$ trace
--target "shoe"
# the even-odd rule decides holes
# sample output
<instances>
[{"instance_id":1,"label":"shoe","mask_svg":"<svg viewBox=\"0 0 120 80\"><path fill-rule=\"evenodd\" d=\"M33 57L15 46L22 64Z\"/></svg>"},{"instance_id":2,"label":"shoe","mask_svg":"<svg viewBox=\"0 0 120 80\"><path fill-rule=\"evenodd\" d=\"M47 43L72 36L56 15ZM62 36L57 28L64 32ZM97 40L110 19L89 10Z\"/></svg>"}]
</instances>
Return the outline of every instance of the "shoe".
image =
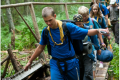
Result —
<instances>
[{"instance_id":1,"label":"shoe","mask_svg":"<svg viewBox=\"0 0 120 80\"><path fill-rule=\"evenodd\" d=\"M100 61L99 68L103 68L103 62Z\"/></svg>"}]
</instances>

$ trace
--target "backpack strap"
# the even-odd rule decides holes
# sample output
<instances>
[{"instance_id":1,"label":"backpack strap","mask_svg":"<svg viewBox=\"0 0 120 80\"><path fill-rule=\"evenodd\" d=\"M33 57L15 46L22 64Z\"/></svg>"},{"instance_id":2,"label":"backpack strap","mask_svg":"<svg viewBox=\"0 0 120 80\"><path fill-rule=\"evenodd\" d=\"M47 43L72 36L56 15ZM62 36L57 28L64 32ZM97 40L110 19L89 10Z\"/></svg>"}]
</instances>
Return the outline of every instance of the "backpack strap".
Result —
<instances>
[{"instance_id":1,"label":"backpack strap","mask_svg":"<svg viewBox=\"0 0 120 80\"><path fill-rule=\"evenodd\" d=\"M49 40L48 33L50 31L47 30L47 26L44 30L46 38L47 38L47 46L48 54L51 55L51 48Z\"/></svg>"},{"instance_id":2,"label":"backpack strap","mask_svg":"<svg viewBox=\"0 0 120 80\"><path fill-rule=\"evenodd\" d=\"M66 37L68 37L69 46L69 50L71 50L70 41L71 41L70 34L70 33L66 25L66 22L62 22L63 32L64 30L65 36Z\"/></svg>"},{"instance_id":3,"label":"backpack strap","mask_svg":"<svg viewBox=\"0 0 120 80\"><path fill-rule=\"evenodd\" d=\"M94 23L93 18L91 18L91 19L94 25Z\"/></svg>"}]
</instances>

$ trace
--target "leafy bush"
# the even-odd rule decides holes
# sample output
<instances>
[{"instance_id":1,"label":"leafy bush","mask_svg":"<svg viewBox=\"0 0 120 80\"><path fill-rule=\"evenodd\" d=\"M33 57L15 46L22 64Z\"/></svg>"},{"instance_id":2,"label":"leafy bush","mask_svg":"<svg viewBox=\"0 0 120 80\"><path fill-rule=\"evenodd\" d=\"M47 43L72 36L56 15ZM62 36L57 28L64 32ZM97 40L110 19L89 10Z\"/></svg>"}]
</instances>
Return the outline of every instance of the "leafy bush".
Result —
<instances>
[{"instance_id":1,"label":"leafy bush","mask_svg":"<svg viewBox=\"0 0 120 80\"><path fill-rule=\"evenodd\" d=\"M115 43L113 44L112 45L113 51L113 55L114 55L113 59L110 63L110 65L112 65L109 69L109 70L113 70L115 80L119 80L119 45ZM113 41L113 37L112 40L110 41ZM110 72L109 74L111 74Z\"/></svg>"}]
</instances>

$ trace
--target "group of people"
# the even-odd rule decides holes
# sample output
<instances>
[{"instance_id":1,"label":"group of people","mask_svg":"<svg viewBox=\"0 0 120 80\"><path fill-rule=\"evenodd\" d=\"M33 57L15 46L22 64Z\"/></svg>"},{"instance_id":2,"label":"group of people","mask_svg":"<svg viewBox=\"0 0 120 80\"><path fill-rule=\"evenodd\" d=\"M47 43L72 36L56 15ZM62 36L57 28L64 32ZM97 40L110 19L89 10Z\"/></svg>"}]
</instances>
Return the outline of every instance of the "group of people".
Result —
<instances>
[{"instance_id":1,"label":"group of people","mask_svg":"<svg viewBox=\"0 0 120 80\"><path fill-rule=\"evenodd\" d=\"M107 8L103 5L101 10L100 7L101 4L96 0L96 2L93 1L93 5L91 5L90 11L87 7L83 6L79 7L78 10L78 14L75 14L73 17L74 24L72 23L64 23L61 21L56 19L56 15L53 9L54 8L48 7L43 8L42 12L42 16L44 20L44 21L48 26L44 28L41 35L41 39L39 45L30 59L26 65L24 69L26 72L31 65L33 60L41 54L44 49L46 45L50 47L48 51L52 57L52 58L50 61L50 66L51 80L91 80L95 79L95 66L93 62L96 62L96 55L101 55L102 51L100 48L100 46L105 47L103 48L107 47L107 39L110 40L109 29L108 31L108 26L106 23L108 20L108 14L109 12ZM97 46L96 48L93 44L92 47L92 52L89 54L83 53L79 53L75 52L72 42L72 40L85 40L83 39L87 36L88 36L87 41L90 41ZM64 35L67 33L63 31L63 26L66 26L69 32L70 37L71 41L70 41L68 36ZM46 28L48 31L47 38L46 36ZM101 32L102 31L106 33L104 36L103 35ZM76 53L79 54L79 59L76 54ZM110 7L110 11L112 10ZM115 17L111 18L114 19ZM116 14L118 13L113 13Z\"/></svg>"}]
</instances>

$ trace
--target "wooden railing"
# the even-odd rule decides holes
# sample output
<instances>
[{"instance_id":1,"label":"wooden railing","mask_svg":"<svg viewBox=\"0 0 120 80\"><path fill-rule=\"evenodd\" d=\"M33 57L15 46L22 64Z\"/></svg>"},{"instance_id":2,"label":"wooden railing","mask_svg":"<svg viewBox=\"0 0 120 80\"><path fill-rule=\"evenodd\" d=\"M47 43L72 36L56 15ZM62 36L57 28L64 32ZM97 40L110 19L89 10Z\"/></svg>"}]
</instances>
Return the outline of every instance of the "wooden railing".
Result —
<instances>
[{"instance_id":1,"label":"wooden railing","mask_svg":"<svg viewBox=\"0 0 120 80\"><path fill-rule=\"evenodd\" d=\"M67 5L81 4L90 4L92 2L28 2L24 3L20 3L14 4L5 5L1 5L1 9L6 8L16 7L23 6L27 6L40 5L64 5L65 10L66 14L66 18L69 19L68 10L67 9ZM101 2L105 4L105 1L101 1Z\"/></svg>"}]
</instances>

